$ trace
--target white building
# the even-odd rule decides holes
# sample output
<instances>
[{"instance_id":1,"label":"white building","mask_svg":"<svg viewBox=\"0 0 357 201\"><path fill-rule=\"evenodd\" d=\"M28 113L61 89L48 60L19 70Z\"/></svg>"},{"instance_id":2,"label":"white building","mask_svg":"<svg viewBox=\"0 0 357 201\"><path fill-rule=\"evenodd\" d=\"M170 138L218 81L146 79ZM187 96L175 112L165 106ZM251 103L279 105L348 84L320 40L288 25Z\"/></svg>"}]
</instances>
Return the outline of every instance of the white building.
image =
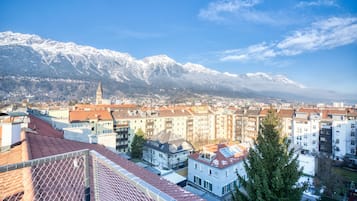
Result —
<instances>
[{"instance_id":1,"label":"white building","mask_svg":"<svg viewBox=\"0 0 357 201\"><path fill-rule=\"evenodd\" d=\"M337 115L332 115L332 150L333 158L336 160L342 160L345 155L346 155L347 151L347 146L348 134L347 136L348 123L347 119L345 115L339 115L335 114Z\"/></svg>"},{"instance_id":2,"label":"white building","mask_svg":"<svg viewBox=\"0 0 357 201\"><path fill-rule=\"evenodd\" d=\"M243 164L243 160L246 156L247 150L244 146L238 145L233 145L229 146L225 144L219 144L217 145L208 145L204 147L202 152L190 155L188 162L188 178L189 184L195 187L206 191L211 193L220 198L224 198L226 196L230 196L230 192L234 191L234 185L237 184L239 188L237 173L245 178L246 175Z\"/></svg>"},{"instance_id":3,"label":"white building","mask_svg":"<svg viewBox=\"0 0 357 201\"><path fill-rule=\"evenodd\" d=\"M292 124L292 140L293 144L297 146L302 148L305 151L307 151L311 153L317 153L319 149L319 134L320 124L319 126L320 120L320 114L318 113L296 112L293 119Z\"/></svg>"},{"instance_id":4,"label":"white building","mask_svg":"<svg viewBox=\"0 0 357 201\"><path fill-rule=\"evenodd\" d=\"M187 163L188 156L193 152L193 146L185 140L181 139L171 138L171 136L176 136L169 133L163 132L153 137L145 142L143 149L143 160L148 162L155 166L163 168L172 169L184 167Z\"/></svg>"}]
</instances>

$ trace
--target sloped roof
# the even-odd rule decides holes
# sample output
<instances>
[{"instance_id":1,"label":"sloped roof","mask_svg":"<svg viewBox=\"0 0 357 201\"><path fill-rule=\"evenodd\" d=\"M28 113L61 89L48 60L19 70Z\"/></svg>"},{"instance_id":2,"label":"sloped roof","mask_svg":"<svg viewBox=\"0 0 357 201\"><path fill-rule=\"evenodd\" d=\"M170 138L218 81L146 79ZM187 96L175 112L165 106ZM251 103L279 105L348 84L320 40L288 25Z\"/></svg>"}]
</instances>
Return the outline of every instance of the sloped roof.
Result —
<instances>
[{"instance_id":1,"label":"sloped roof","mask_svg":"<svg viewBox=\"0 0 357 201\"><path fill-rule=\"evenodd\" d=\"M193 150L193 146L190 143L183 139L177 139L175 138L173 133L169 132L165 132L163 131L158 134L153 136L150 140L145 141L145 146L147 146L163 152L166 153L177 153L183 151L189 150Z\"/></svg>"},{"instance_id":2,"label":"sloped roof","mask_svg":"<svg viewBox=\"0 0 357 201\"><path fill-rule=\"evenodd\" d=\"M280 109L278 113L278 116L282 118L284 117L285 118L292 118L294 113L294 110L292 109Z\"/></svg>"},{"instance_id":3,"label":"sloped roof","mask_svg":"<svg viewBox=\"0 0 357 201\"><path fill-rule=\"evenodd\" d=\"M131 108L131 109L139 107L137 105L133 104L99 104L95 105L91 104L76 104L74 107L75 110L104 110L111 109L115 110L116 109L126 109Z\"/></svg>"},{"instance_id":4,"label":"sloped roof","mask_svg":"<svg viewBox=\"0 0 357 201\"><path fill-rule=\"evenodd\" d=\"M9 199L10 196L18 200L22 200L24 196L24 185L23 178L27 172L22 169L15 170L0 173L0 200L4 200ZM27 152L27 144L24 138L24 132L22 135L22 139L21 143L15 145L8 151L4 152L0 152L0 166L12 164L22 162L30 159L29 158ZM26 178L29 178L29 175L26 175ZM1 128L0 126L0 130L2 130Z\"/></svg>"},{"instance_id":5,"label":"sloped roof","mask_svg":"<svg viewBox=\"0 0 357 201\"><path fill-rule=\"evenodd\" d=\"M70 111L69 114L69 118L70 122L80 121L97 120L112 120L112 117L109 111L105 110L91 110L89 111Z\"/></svg>"},{"instance_id":6,"label":"sloped roof","mask_svg":"<svg viewBox=\"0 0 357 201\"><path fill-rule=\"evenodd\" d=\"M209 145L204 147L205 151L198 153L196 153L192 154L188 157L202 163L206 164L210 166L222 169L235 164L242 161L247 155L247 150L244 146L236 145L235 146L239 147L240 152L236 153L233 155L225 156L225 155L222 149L226 149L232 146L234 146L233 145L221 144L216 144L214 145ZM204 153L209 153L215 155L209 160L202 157Z\"/></svg>"},{"instance_id":7,"label":"sloped roof","mask_svg":"<svg viewBox=\"0 0 357 201\"><path fill-rule=\"evenodd\" d=\"M28 125L28 128L32 129L35 132L42 136L54 137L59 138L64 138L64 136L63 132L55 129L48 123L32 115L29 115L30 121Z\"/></svg>"},{"instance_id":8,"label":"sloped roof","mask_svg":"<svg viewBox=\"0 0 357 201\"><path fill-rule=\"evenodd\" d=\"M85 149L94 150L133 174L146 182L159 189L163 192L171 196L177 200L183 200L187 201L192 200L201 200L200 198L186 191L180 187L163 179L156 175L138 166L134 163L125 159L102 146L103 145L85 143L68 140L54 137L50 137L41 135L42 134L27 133L27 138L29 146L30 154L33 159L43 157L74 151Z\"/></svg>"}]
</instances>

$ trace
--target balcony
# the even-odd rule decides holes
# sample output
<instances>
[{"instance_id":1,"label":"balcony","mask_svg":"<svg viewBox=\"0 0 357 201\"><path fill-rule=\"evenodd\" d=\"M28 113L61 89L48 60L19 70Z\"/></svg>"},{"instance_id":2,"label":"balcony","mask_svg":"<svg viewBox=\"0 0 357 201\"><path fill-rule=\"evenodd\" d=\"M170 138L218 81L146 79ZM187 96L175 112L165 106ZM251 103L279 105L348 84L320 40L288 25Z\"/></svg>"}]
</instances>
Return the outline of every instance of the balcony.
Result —
<instances>
[{"instance_id":1,"label":"balcony","mask_svg":"<svg viewBox=\"0 0 357 201\"><path fill-rule=\"evenodd\" d=\"M0 166L0 181L5 181L2 179L13 180L11 186L16 186L16 180L8 177L11 173L16 173L17 177L23 177L18 180L19 188L0 189L0 200L101 200L175 200L174 198L157 188L146 182L132 173L95 151L81 150L27 161L10 165Z\"/></svg>"}]
</instances>

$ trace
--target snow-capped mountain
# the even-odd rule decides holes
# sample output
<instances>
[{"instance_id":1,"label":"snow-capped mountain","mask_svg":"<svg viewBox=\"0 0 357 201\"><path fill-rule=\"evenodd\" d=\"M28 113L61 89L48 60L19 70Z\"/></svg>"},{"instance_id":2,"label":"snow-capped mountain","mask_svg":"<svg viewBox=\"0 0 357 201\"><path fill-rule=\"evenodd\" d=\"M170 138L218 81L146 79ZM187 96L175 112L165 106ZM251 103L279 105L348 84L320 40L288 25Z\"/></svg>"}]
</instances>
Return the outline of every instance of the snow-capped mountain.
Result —
<instances>
[{"instance_id":1,"label":"snow-capped mountain","mask_svg":"<svg viewBox=\"0 0 357 201\"><path fill-rule=\"evenodd\" d=\"M125 53L104 49L97 49L92 47L79 45L71 42L66 43L42 38L36 35L24 34L9 32L0 32L0 70L1 76L15 76L80 80L96 84L100 80L109 85L103 84L111 94L117 91L136 92L136 89L151 90L156 88L169 89L189 89L194 91L207 92L221 92L254 93L256 94L267 91L280 94L285 93L299 94L305 87L301 84L291 80L283 75L273 75L261 72L244 74L233 74L226 72L221 72L210 69L198 64L188 63L182 64L165 55L158 55L137 59ZM5 91L11 90L1 86L0 90Z\"/></svg>"}]
</instances>

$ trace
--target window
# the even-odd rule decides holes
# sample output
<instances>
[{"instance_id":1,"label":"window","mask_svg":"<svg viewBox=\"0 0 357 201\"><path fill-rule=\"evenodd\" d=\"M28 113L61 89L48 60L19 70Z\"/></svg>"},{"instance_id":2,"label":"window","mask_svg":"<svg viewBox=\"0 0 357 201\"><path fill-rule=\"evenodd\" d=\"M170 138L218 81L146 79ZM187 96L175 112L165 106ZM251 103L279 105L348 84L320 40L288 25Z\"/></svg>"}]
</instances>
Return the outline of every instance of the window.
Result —
<instances>
[{"instance_id":1,"label":"window","mask_svg":"<svg viewBox=\"0 0 357 201\"><path fill-rule=\"evenodd\" d=\"M196 176L194 176L194 183L200 185L201 187L202 182L201 178L200 178Z\"/></svg>"},{"instance_id":2,"label":"window","mask_svg":"<svg viewBox=\"0 0 357 201\"><path fill-rule=\"evenodd\" d=\"M198 169L198 164L196 162L194 165L195 170L196 169Z\"/></svg>"},{"instance_id":3,"label":"window","mask_svg":"<svg viewBox=\"0 0 357 201\"><path fill-rule=\"evenodd\" d=\"M212 191L212 184L210 182L206 181L204 181L204 188L210 191Z\"/></svg>"},{"instance_id":4,"label":"window","mask_svg":"<svg viewBox=\"0 0 357 201\"><path fill-rule=\"evenodd\" d=\"M212 171L213 170L209 169L209 175L212 175Z\"/></svg>"},{"instance_id":5,"label":"window","mask_svg":"<svg viewBox=\"0 0 357 201\"><path fill-rule=\"evenodd\" d=\"M351 124L351 128L355 128L355 124Z\"/></svg>"},{"instance_id":6,"label":"window","mask_svg":"<svg viewBox=\"0 0 357 201\"><path fill-rule=\"evenodd\" d=\"M353 140L351 140L351 145L355 145L355 141Z\"/></svg>"},{"instance_id":7,"label":"window","mask_svg":"<svg viewBox=\"0 0 357 201\"><path fill-rule=\"evenodd\" d=\"M339 139L336 139L335 142L337 144L339 144Z\"/></svg>"},{"instance_id":8,"label":"window","mask_svg":"<svg viewBox=\"0 0 357 201\"><path fill-rule=\"evenodd\" d=\"M355 149L353 147L351 150L351 154L355 154Z\"/></svg>"}]
</instances>

